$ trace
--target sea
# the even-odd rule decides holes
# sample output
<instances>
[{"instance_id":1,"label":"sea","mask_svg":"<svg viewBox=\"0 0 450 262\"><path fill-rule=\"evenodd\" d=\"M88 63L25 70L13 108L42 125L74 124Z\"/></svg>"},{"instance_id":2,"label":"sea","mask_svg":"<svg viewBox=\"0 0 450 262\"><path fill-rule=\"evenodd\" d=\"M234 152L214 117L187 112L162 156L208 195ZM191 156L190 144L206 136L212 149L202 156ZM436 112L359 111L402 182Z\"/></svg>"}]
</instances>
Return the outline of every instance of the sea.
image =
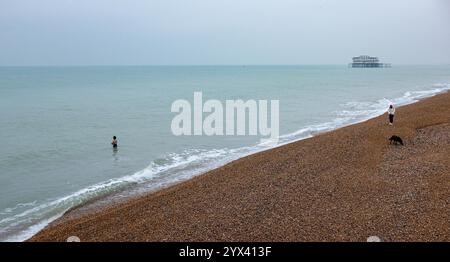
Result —
<instances>
[{"instance_id":1,"label":"sea","mask_svg":"<svg viewBox=\"0 0 450 262\"><path fill-rule=\"evenodd\" d=\"M350 68L345 65L279 66L240 66L112 66L0 67L0 241L24 241L73 207L99 199L122 199L157 190L188 179L241 157L375 117L385 113L389 105L400 106L450 90L450 65L422 66L408 66L394 65L390 68ZM279 144L264 144L260 135L205 136L175 136L171 130L171 122L176 114L170 111L172 103L180 98L192 102L194 92L202 92L204 100L212 99L221 101L230 100L279 100ZM111 147L112 136L117 136L119 146L116 150Z\"/></svg>"}]
</instances>

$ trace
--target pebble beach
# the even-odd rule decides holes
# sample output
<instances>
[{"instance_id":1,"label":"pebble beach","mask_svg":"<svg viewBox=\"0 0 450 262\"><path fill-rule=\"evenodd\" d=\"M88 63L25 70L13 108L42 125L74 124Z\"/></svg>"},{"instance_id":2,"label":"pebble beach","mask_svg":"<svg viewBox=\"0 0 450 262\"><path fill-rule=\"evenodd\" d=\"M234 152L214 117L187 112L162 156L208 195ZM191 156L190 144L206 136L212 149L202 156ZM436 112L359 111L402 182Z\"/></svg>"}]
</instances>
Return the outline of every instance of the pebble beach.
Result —
<instances>
[{"instance_id":1,"label":"pebble beach","mask_svg":"<svg viewBox=\"0 0 450 262\"><path fill-rule=\"evenodd\" d=\"M386 114L361 123L352 125L245 157L179 184L116 204L109 205L97 210L84 211L82 207L74 208L32 237L29 241L66 241L69 236L77 236L82 242L99 241L323 241L365 241L372 236L377 236L382 242L401 241L450 241L450 93L444 93L415 103L397 108L394 126L389 126ZM390 145L388 140L391 135L399 135L406 145Z\"/></svg>"}]
</instances>

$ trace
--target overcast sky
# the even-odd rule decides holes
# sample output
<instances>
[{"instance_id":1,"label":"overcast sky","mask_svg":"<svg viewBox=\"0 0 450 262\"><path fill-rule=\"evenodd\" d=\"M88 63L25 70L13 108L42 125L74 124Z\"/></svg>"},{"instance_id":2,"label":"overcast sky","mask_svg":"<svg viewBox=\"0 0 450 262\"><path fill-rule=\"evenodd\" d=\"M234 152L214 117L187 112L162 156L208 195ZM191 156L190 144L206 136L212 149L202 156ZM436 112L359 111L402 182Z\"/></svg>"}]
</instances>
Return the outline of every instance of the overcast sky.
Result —
<instances>
[{"instance_id":1,"label":"overcast sky","mask_svg":"<svg viewBox=\"0 0 450 262\"><path fill-rule=\"evenodd\" d=\"M257 0L16 0L0 0L0 65L116 65L215 64L347 64L354 55L367 54L380 57L383 61L395 64L450 64L450 1L445 0Z\"/></svg>"}]
</instances>

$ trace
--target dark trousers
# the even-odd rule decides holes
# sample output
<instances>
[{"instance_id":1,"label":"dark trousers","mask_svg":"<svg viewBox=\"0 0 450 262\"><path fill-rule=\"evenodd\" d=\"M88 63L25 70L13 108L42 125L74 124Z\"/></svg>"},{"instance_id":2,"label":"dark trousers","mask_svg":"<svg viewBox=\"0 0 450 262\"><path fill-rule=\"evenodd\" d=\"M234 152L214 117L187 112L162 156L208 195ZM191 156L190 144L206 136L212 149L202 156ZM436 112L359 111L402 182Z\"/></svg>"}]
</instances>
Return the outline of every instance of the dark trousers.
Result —
<instances>
[{"instance_id":1,"label":"dark trousers","mask_svg":"<svg viewBox=\"0 0 450 262\"><path fill-rule=\"evenodd\" d=\"M394 117L394 115L393 114L389 114L389 122L392 123L393 123Z\"/></svg>"}]
</instances>

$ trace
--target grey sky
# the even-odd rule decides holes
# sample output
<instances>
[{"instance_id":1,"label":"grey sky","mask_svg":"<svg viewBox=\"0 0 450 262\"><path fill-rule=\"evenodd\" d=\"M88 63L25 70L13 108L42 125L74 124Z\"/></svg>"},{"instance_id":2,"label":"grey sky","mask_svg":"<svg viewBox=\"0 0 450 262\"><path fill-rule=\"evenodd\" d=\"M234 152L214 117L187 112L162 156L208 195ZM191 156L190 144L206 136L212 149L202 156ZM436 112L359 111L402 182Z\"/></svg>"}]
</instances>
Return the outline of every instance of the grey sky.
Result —
<instances>
[{"instance_id":1,"label":"grey sky","mask_svg":"<svg viewBox=\"0 0 450 262\"><path fill-rule=\"evenodd\" d=\"M42 65L155 64L347 64L352 56L363 54L375 55L392 64L450 64L450 1L444 0L277 0L38 0L0 0L0 65Z\"/></svg>"}]
</instances>

